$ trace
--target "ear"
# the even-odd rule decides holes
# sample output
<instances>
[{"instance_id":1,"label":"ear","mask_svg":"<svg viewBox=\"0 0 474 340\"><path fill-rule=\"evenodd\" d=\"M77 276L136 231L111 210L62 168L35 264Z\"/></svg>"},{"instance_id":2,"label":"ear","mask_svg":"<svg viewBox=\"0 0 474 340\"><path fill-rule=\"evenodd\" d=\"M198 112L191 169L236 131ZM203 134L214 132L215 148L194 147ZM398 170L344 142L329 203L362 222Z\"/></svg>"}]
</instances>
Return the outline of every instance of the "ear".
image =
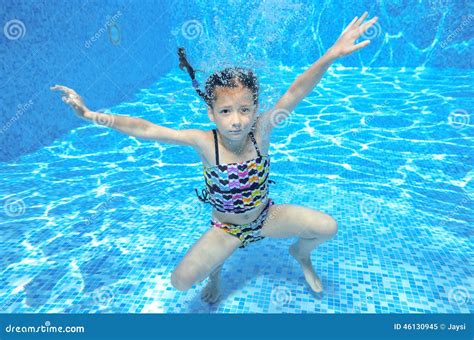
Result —
<instances>
[{"instance_id":1,"label":"ear","mask_svg":"<svg viewBox=\"0 0 474 340\"><path fill-rule=\"evenodd\" d=\"M213 110L209 105L208 108L208 116L211 121L214 122L214 115Z\"/></svg>"}]
</instances>

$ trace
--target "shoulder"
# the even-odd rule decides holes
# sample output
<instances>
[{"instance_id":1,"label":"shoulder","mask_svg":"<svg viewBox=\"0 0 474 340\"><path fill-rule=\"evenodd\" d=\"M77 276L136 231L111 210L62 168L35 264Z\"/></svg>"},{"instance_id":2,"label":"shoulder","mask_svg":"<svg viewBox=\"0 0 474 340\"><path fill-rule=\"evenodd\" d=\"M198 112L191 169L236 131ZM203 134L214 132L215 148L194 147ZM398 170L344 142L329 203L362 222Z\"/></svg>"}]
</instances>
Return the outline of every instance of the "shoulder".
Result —
<instances>
[{"instance_id":1,"label":"shoulder","mask_svg":"<svg viewBox=\"0 0 474 340\"><path fill-rule=\"evenodd\" d=\"M185 133L190 144L195 150L199 155L201 159L205 165L209 165L208 159L211 159L211 155L214 155L214 135L212 130L188 129L190 130L180 130Z\"/></svg>"},{"instance_id":2,"label":"shoulder","mask_svg":"<svg viewBox=\"0 0 474 340\"><path fill-rule=\"evenodd\" d=\"M257 118L254 130L253 129L253 134L259 147L260 147L262 154L268 154L269 147L270 143L270 137L271 129L267 126L265 120L264 122L263 114L262 114L257 117Z\"/></svg>"},{"instance_id":3,"label":"shoulder","mask_svg":"<svg viewBox=\"0 0 474 340\"><path fill-rule=\"evenodd\" d=\"M181 138L187 142L187 144L196 148L201 149L205 147L212 136L212 130L189 129L184 129L182 130L178 130L178 132L181 136Z\"/></svg>"}]
</instances>

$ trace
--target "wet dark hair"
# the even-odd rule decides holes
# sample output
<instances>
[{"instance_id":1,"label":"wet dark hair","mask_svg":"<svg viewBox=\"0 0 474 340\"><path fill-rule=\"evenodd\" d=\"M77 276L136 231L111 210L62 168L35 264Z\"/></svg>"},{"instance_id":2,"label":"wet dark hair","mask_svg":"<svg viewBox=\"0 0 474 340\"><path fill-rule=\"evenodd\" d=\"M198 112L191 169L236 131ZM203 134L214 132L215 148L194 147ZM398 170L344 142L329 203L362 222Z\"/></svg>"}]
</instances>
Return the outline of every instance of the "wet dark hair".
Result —
<instances>
[{"instance_id":1,"label":"wet dark hair","mask_svg":"<svg viewBox=\"0 0 474 340\"><path fill-rule=\"evenodd\" d=\"M253 102L256 105L258 101L259 90L258 81L252 70L234 67L230 68L226 68L211 75L207 80L205 86L205 92L207 96L206 103L211 107L216 98L215 91L216 87L224 87L233 88L241 86L247 88L252 92Z\"/></svg>"},{"instance_id":2,"label":"wet dark hair","mask_svg":"<svg viewBox=\"0 0 474 340\"><path fill-rule=\"evenodd\" d=\"M195 78L195 71L186 59L184 48L178 48L178 54L180 61L179 67L182 69L185 67L192 80L193 86L198 94L206 103L209 107L213 107L213 103L216 99L215 91L216 87L222 87L233 88L241 86L247 88L252 92L253 98L253 102L255 105L258 103L259 87L257 78L251 70L238 67L229 67L215 73L208 77L205 84L205 92L201 90L198 82Z\"/></svg>"}]
</instances>

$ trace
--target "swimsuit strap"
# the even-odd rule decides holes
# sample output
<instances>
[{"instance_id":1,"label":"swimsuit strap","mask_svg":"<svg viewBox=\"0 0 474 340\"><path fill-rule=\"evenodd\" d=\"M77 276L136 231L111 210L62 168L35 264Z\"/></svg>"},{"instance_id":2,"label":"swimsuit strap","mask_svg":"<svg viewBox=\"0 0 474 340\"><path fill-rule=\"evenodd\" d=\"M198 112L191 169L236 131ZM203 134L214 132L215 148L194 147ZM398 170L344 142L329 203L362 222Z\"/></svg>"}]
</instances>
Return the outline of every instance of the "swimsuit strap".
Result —
<instances>
[{"instance_id":1,"label":"swimsuit strap","mask_svg":"<svg viewBox=\"0 0 474 340\"><path fill-rule=\"evenodd\" d=\"M215 149L215 153L216 165L219 165L219 161L218 148L218 143L216 129L214 129L212 130L214 135Z\"/></svg>"},{"instance_id":2,"label":"swimsuit strap","mask_svg":"<svg viewBox=\"0 0 474 340\"><path fill-rule=\"evenodd\" d=\"M253 134L252 132L249 132L249 135L256 149L258 157L261 157L260 151L257 144Z\"/></svg>"}]
</instances>

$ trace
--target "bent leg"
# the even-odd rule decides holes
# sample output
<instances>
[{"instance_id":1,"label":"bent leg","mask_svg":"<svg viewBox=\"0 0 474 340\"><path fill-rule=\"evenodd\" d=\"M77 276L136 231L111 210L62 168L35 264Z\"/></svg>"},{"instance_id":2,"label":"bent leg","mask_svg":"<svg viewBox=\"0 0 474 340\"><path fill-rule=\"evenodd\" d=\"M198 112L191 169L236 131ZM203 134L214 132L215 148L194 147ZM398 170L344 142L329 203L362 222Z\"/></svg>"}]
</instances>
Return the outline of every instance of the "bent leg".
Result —
<instances>
[{"instance_id":1,"label":"bent leg","mask_svg":"<svg viewBox=\"0 0 474 340\"><path fill-rule=\"evenodd\" d=\"M270 207L268 215L262 227L262 235L272 237L279 238L298 237L306 239L312 239L316 237L326 239L332 238L337 232L337 222L331 216L319 211L299 205L287 204L276 204Z\"/></svg>"},{"instance_id":2,"label":"bent leg","mask_svg":"<svg viewBox=\"0 0 474 340\"><path fill-rule=\"evenodd\" d=\"M213 227L208 230L192 247L186 254L172 273L171 278L171 282L174 287L179 290L186 290L192 287L193 285L202 281L206 278L218 267L241 245L241 241L237 238L217 228Z\"/></svg>"},{"instance_id":3,"label":"bent leg","mask_svg":"<svg viewBox=\"0 0 474 340\"><path fill-rule=\"evenodd\" d=\"M322 284L312 265L310 254L313 249L322 243L332 238L336 235L338 228L336 221L330 216L322 212L302 206L289 204L276 204L270 208L268 216L263 225L261 232L262 236L279 238L296 237L300 238L290 248L290 254L298 261L302 268L306 280L312 289L316 292L322 291Z\"/></svg>"}]
</instances>

